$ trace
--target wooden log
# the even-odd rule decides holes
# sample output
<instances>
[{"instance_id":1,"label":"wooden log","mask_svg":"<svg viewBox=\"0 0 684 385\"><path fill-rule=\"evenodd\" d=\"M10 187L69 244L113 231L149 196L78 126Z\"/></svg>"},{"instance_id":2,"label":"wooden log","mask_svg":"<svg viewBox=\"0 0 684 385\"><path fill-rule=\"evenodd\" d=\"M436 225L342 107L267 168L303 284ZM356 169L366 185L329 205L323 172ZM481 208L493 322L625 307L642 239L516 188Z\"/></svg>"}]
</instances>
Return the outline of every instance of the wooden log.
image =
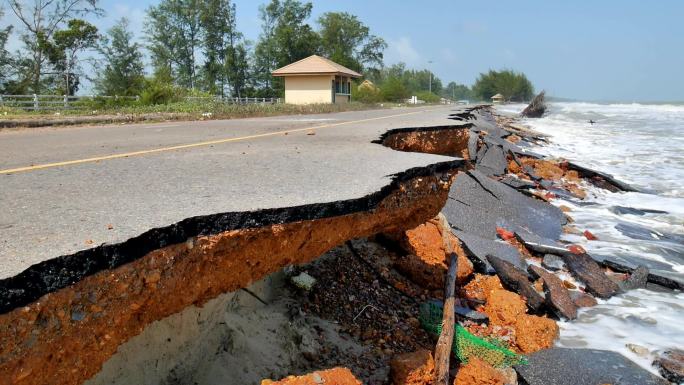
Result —
<instances>
[{"instance_id":1,"label":"wooden log","mask_svg":"<svg viewBox=\"0 0 684 385\"><path fill-rule=\"evenodd\" d=\"M445 217L441 213L439 217L442 227L442 236L446 254L449 255L449 266L445 283L445 295L443 311L442 329L435 348L435 379L434 384L439 385L449 385L449 363L454 335L455 313L455 287L457 271L457 257L454 246L451 241L450 232L450 227Z\"/></svg>"}]
</instances>

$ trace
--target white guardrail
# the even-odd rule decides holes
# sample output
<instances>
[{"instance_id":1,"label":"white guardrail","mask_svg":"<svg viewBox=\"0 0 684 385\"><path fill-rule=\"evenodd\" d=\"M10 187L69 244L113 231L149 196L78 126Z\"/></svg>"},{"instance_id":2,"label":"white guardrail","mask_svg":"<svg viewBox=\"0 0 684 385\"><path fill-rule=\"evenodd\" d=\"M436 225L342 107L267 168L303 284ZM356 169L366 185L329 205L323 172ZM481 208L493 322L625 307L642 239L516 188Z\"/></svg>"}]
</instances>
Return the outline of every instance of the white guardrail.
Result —
<instances>
[{"instance_id":1,"label":"white guardrail","mask_svg":"<svg viewBox=\"0 0 684 385\"><path fill-rule=\"evenodd\" d=\"M53 110L76 109L80 107L85 107L78 104L78 102L99 99L128 100L140 101L140 96L97 96L93 95L81 96L53 95L8 95L0 94L0 107L8 107L19 108L27 110ZM233 97L211 96L203 97L200 96L196 97L183 97L187 101L214 101L229 104L274 104L281 103L281 98L251 98L247 97L241 98Z\"/></svg>"}]
</instances>

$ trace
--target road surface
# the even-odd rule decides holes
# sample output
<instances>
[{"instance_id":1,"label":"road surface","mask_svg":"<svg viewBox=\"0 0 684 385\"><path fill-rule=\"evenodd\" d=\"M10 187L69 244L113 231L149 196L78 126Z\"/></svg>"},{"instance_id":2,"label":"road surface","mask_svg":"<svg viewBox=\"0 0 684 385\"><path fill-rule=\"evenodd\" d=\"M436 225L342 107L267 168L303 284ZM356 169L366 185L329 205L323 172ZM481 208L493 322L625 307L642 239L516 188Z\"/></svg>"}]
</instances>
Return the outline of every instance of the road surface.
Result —
<instances>
[{"instance_id":1,"label":"road surface","mask_svg":"<svg viewBox=\"0 0 684 385\"><path fill-rule=\"evenodd\" d=\"M453 158L426 154L399 152L370 142L389 129L454 124L447 116L455 106L432 106L316 115L130 125L30 129L0 133L0 280L14 276L36 263L105 244L120 243L151 229L168 226L190 217L219 213L295 206L360 198L377 191L390 182L391 175L413 168L442 162Z\"/></svg>"}]
</instances>

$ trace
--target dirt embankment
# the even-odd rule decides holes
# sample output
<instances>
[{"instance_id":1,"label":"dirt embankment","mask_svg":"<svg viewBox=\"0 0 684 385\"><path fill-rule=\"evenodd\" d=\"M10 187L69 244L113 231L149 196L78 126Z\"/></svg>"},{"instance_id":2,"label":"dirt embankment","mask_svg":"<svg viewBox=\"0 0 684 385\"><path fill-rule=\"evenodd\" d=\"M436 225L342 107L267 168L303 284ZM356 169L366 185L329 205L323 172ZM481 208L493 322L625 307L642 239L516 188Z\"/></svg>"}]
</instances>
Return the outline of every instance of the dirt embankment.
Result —
<instances>
[{"instance_id":1,"label":"dirt embankment","mask_svg":"<svg viewBox=\"0 0 684 385\"><path fill-rule=\"evenodd\" d=\"M223 292L235 291L264 276L291 264L305 263L346 240L398 229L414 227L439 212L446 199L450 183L436 176L425 176L403 182L373 209L335 217L223 232L215 235L195 237L183 243L156 250L133 262L89 276L66 288L44 296L37 301L0 316L0 384L79 384L99 371L102 363L114 353L119 345L139 333L148 324L180 311L190 305L199 305Z\"/></svg>"},{"instance_id":2,"label":"dirt embankment","mask_svg":"<svg viewBox=\"0 0 684 385\"><path fill-rule=\"evenodd\" d=\"M386 146L399 151L412 152L420 152L441 155L456 156L465 159L470 159L471 157L468 151L468 143L470 135L469 124L463 125L444 126L391 130L381 138L378 142Z\"/></svg>"}]
</instances>

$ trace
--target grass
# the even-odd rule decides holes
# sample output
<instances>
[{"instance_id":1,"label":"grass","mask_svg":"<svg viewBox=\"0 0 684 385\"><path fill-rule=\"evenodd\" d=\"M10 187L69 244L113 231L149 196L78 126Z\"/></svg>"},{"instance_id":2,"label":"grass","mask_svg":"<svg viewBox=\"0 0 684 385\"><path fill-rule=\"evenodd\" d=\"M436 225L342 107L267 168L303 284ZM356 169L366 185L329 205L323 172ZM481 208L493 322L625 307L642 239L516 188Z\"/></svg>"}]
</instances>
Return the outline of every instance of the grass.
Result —
<instances>
[{"instance_id":1,"label":"grass","mask_svg":"<svg viewBox=\"0 0 684 385\"><path fill-rule=\"evenodd\" d=\"M247 104L243 105L227 104L211 101L185 101L159 105L142 105L134 102L117 106L97 105L84 104L68 110L48 110L30 111L14 108L0 107L0 119L14 120L19 119L58 119L62 117L88 117L122 115L152 115L156 114L167 115L177 115L188 118L199 118L224 119L297 114L314 114L373 109L393 106L389 105L355 103L343 104L317 104L305 105L279 104Z\"/></svg>"}]
</instances>

